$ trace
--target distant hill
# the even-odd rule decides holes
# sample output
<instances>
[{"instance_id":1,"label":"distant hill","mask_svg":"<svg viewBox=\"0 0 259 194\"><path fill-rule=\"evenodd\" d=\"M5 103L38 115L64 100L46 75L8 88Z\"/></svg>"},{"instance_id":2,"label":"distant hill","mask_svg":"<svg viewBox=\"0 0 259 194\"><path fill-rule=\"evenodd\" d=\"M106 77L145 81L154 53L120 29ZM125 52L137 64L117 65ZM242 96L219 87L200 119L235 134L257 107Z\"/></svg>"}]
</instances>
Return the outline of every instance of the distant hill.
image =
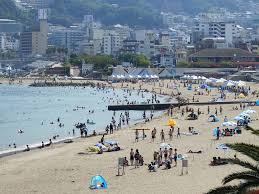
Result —
<instances>
[{"instance_id":1,"label":"distant hill","mask_svg":"<svg viewBox=\"0 0 259 194\"><path fill-rule=\"evenodd\" d=\"M184 12L193 15L199 13L197 12L205 11L213 7L225 7L231 10L238 10L237 2L238 0L55 0L55 2L52 6L52 14L50 20L54 23L60 23L64 25L70 25L72 21L78 21L82 20L84 14L93 14L97 20L99 20L106 25L111 25L119 23L122 24L126 24L130 26L159 27L163 26L162 25L162 19L160 15L161 11L180 13ZM117 8L115 4L119 6Z\"/></svg>"},{"instance_id":2,"label":"distant hill","mask_svg":"<svg viewBox=\"0 0 259 194\"><path fill-rule=\"evenodd\" d=\"M36 11L32 11L24 12L16 7L14 0L0 0L0 18L3 19L13 19L21 22L27 24L33 23L34 19L36 15Z\"/></svg>"},{"instance_id":3,"label":"distant hill","mask_svg":"<svg viewBox=\"0 0 259 194\"><path fill-rule=\"evenodd\" d=\"M54 0L54 2L51 6L51 13L49 19L51 23L67 26L71 25L72 23L81 21L84 15L89 14L94 15L95 19L106 25L113 25L118 23L122 24L126 24L132 27L136 27L138 26L150 28L151 27L156 27L158 28L162 26L162 19L160 15L161 11L177 13L186 13L192 15L196 14L199 12L207 10L214 7L224 7L233 10L238 10L238 1L246 1L244 0ZM35 12L23 13L21 10L17 9L13 0L0 0L0 18L8 18L31 22L35 15Z\"/></svg>"}]
</instances>

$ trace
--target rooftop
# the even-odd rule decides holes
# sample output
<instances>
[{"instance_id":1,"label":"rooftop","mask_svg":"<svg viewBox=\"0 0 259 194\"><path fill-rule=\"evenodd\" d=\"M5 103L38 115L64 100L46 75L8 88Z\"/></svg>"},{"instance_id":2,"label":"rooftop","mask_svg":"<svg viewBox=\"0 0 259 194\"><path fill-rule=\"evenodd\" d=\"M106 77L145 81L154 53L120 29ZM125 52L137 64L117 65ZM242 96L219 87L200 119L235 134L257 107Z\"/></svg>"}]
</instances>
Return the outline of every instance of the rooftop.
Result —
<instances>
[{"instance_id":1,"label":"rooftop","mask_svg":"<svg viewBox=\"0 0 259 194\"><path fill-rule=\"evenodd\" d=\"M195 53L189 56L192 57L258 57L258 55L254 54L242 49L236 48L229 48L225 49L205 49Z\"/></svg>"}]
</instances>

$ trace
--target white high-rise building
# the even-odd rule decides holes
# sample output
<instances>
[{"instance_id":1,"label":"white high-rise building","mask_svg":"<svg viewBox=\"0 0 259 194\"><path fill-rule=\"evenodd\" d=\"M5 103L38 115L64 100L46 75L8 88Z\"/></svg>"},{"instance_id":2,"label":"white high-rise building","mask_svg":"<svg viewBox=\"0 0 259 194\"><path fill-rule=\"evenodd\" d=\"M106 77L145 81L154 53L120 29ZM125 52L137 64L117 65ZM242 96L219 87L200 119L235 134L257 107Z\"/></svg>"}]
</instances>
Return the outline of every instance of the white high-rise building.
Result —
<instances>
[{"instance_id":1,"label":"white high-rise building","mask_svg":"<svg viewBox=\"0 0 259 194\"><path fill-rule=\"evenodd\" d=\"M91 40L93 40L94 33L93 29L94 31L94 19L93 15L86 15L85 14L84 19L82 23L83 27L86 31L86 36Z\"/></svg>"},{"instance_id":2,"label":"white high-rise building","mask_svg":"<svg viewBox=\"0 0 259 194\"><path fill-rule=\"evenodd\" d=\"M202 38L216 38L221 37L219 38L224 38L226 42L228 45L232 45L234 38L238 36L238 30L236 25L235 22L218 22L205 21L201 22L198 22L196 23L194 31L198 32L201 34Z\"/></svg>"},{"instance_id":3,"label":"white high-rise building","mask_svg":"<svg viewBox=\"0 0 259 194\"><path fill-rule=\"evenodd\" d=\"M103 40L103 53L106 55L117 55L119 51L119 50L121 47L120 42L120 38L118 34L114 33L108 33L104 35Z\"/></svg>"}]
</instances>

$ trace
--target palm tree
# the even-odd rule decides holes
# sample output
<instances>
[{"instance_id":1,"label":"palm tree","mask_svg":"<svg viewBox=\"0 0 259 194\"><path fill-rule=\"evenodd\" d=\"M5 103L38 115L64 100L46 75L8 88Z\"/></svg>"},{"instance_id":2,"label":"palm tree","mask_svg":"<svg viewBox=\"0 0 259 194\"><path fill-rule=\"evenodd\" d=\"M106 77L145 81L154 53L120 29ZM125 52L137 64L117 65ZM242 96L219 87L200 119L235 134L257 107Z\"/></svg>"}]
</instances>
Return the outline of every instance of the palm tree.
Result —
<instances>
[{"instance_id":1,"label":"palm tree","mask_svg":"<svg viewBox=\"0 0 259 194\"><path fill-rule=\"evenodd\" d=\"M224 178L222 182L223 184L224 185L234 180L244 180L243 182L238 185L232 186L223 186L209 191L207 194L243 194L248 193L251 188L255 188L259 187L259 146L242 143L237 143L235 144L228 144L228 146L232 149L237 151L247 156L256 161L256 165L249 162L240 160L238 159L225 159L229 162L227 163L238 165L243 167L247 169L247 171L241 172L233 173Z\"/></svg>"}]
</instances>

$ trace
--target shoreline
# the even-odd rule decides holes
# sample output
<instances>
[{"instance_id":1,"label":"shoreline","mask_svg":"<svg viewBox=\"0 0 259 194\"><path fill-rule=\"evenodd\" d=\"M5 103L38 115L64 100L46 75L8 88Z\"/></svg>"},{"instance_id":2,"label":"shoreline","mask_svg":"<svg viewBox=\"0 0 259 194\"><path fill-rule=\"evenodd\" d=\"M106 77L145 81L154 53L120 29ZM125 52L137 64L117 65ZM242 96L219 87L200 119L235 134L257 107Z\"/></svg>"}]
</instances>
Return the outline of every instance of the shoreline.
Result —
<instances>
[{"instance_id":1,"label":"shoreline","mask_svg":"<svg viewBox=\"0 0 259 194\"><path fill-rule=\"evenodd\" d=\"M0 150L0 158L7 157L13 155L20 154L28 151L26 151L26 144L25 144L15 148L9 148L7 147ZM70 136L64 137L60 139L52 140L52 144L54 145L56 144L60 144L64 143L69 140L86 139L93 137L101 136L107 132L105 131L99 131L95 136L88 134L87 137L75 136ZM79 83L73 83L76 85L62 85L62 81L64 80L60 80L61 85L56 85L52 87L87 87L98 88L95 83L99 84L99 80L90 80L95 82L91 82L85 83L88 85L84 85L84 82L81 86ZM40 150L46 148L41 148L41 142L35 142L37 143L27 144L31 150L29 151L35 150ZM123 129L128 128L131 126L135 126L140 125L145 123L142 118L139 118L139 119L130 125L122 127L122 128L118 130L125 130ZM120 90L129 89L124 86L122 87L118 87L114 88L111 84L110 87L107 82L103 83L101 81L101 86L104 88L108 88L108 89L112 88L116 90L117 89L122 89ZM10 85L25 85L31 87L44 87L48 88L53 86L46 85L42 86L33 86L28 83L13 83ZM172 97L168 95L164 94L159 94L155 93L158 95L166 99L164 101L168 101L173 98ZM164 113L165 115L165 110L161 111L157 111L162 113L158 115L153 117L155 119L161 117ZM139 91L136 89L130 89L130 91ZM146 92L153 93L150 91L142 90ZM28 79L32 82L34 80ZM78 80L81 81L86 81L84 80ZM4 83L5 85L9 83ZM110 111L108 112L112 112L114 111ZM43 142L47 144L49 143ZM117 129L115 132L118 131Z\"/></svg>"},{"instance_id":2,"label":"shoreline","mask_svg":"<svg viewBox=\"0 0 259 194\"><path fill-rule=\"evenodd\" d=\"M41 151L42 149L46 149L46 148L55 146L56 145L68 144L73 143L79 140L80 139L84 140L95 137L99 137L103 135L110 135L112 134L108 134L104 131L100 132L98 132L97 135L89 135L85 137L77 136L70 136L55 140L52 140L52 144L47 146L42 147L42 146L41 142L30 144L28 144L30 149L28 152L26 149L26 145L22 145L16 148L1 150L0 151L0 159L2 158L11 156L19 154L20 155L23 153L29 152L35 150ZM114 130L114 133L125 130L134 126L134 127L141 126L147 122L141 121L135 123L134 124L125 126L118 130ZM162 111L160 115L154 116L153 119L158 119L164 115L166 111Z\"/></svg>"}]
</instances>

